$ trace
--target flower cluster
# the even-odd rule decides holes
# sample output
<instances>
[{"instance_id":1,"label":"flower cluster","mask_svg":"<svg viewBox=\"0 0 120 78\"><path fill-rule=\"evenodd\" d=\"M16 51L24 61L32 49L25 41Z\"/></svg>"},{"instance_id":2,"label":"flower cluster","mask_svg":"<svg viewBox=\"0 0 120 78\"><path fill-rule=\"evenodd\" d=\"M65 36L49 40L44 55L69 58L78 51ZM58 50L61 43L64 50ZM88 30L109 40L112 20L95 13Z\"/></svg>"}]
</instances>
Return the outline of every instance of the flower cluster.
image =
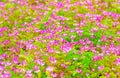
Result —
<instances>
[{"instance_id":1,"label":"flower cluster","mask_svg":"<svg viewBox=\"0 0 120 78\"><path fill-rule=\"evenodd\" d=\"M120 0L0 0L0 78L120 78L120 34Z\"/></svg>"}]
</instances>

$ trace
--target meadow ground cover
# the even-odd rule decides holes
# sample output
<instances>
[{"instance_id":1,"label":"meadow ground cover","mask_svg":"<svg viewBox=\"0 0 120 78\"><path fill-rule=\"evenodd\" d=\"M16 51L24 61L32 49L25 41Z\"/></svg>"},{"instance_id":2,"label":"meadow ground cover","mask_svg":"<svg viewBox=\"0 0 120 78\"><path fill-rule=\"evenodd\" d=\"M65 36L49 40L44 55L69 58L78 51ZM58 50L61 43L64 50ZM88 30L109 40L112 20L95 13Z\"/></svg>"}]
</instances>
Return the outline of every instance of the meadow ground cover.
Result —
<instances>
[{"instance_id":1,"label":"meadow ground cover","mask_svg":"<svg viewBox=\"0 0 120 78\"><path fill-rule=\"evenodd\" d=\"M120 78L120 0L0 0L0 78Z\"/></svg>"}]
</instances>

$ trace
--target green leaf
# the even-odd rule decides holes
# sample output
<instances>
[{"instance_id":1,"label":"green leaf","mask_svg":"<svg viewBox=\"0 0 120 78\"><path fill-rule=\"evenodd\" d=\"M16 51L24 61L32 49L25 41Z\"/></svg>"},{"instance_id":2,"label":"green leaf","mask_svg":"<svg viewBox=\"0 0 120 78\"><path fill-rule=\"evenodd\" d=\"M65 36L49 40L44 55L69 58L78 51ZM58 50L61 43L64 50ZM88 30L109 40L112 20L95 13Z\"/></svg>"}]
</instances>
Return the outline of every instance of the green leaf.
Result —
<instances>
[{"instance_id":1,"label":"green leaf","mask_svg":"<svg viewBox=\"0 0 120 78\"><path fill-rule=\"evenodd\" d=\"M112 19L106 18L105 19L101 21L101 23L107 26L112 26L113 22Z\"/></svg>"},{"instance_id":2,"label":"green leaf","mask_svg":"<svg viewBox=\"0 0 120 78\"><path fill-rule=\"evenodd\" d=\"M63 59L68 60L73 60L73 58L77 58L80 59L81 58L80 55L76 54L71 51L66 55L67 56Z\"/></svg>"},{"instance_id":3,"label":"green leaf","mask_svg":"<svg viewBox=\"0 0 120 78\"><path fill-rule=\"evenodd\" d=\"M67 71L74 70L76 68L73 64L72 66L68 66L66 69Z\"/></svg>"},{"instance_id":4,"label":"green leaf","mask_svg":"<svg viewBox=\"0 0 120 78\"><path fill-rule=\"evenodd\" d=\"M65 40L69 42L71 42L71 40L70 36L67 36L63 38L65 39Z\"/></svg>"},{"instance_id":5,"label":"green leaf","mask_svg":"<svg viewBox=\"0 0 120 78\"><path fill-rule=\"evenodd\" d=\"M79 73L76 71L74 71L72 75L74 76Z\"/></svg>"},{"instance_id":6,"label":"green leaf","mask_svg":"<svg viewBox=\"0 0 120 78\"><path fill-rule=\"evenodd\" d=\"M30 18L31 17L27 18L27 22L29 22L29 23L33 20Z\"/></svg>"},{"instance_id":7,"label":"green leaf","mask_svg":"<svg viewBox=\"0 0 120 78\"><path fill-rule=\"evenodd\" d=\"M58 12L59 17L60 16L63 16L65 12L64 13L64 9L60 9L62 10Z\"/></svg>"},{"instance_id":8,"label":"green leaf","mask_svg":"<svg viewBox=\"0 0 120 78\"><path fill-rule=\"evenodd\" d=\"M30 64L29 62L28 68L30 69L34 69L32 68L36 65L34 64L36 63L32 62Z\"/></svg>"},{"instance_id":9,"label":"green leaf","mask_svg":"<svg viewBox=\"0 0 120 78\"><path fill-rule=\"evenodd\" d=\"M52 11L48 11L47 16L46 15L44 19L43 17L43 22L47 22L49 20L50 16L52 13Z\"/></svg>"},{"instance_id":10,"label":"green leaf","mask_svg":"<svg viewBox=\"0 0 120 78\"><path fill-rule=\"evenodd\" d=\"M86 52L82 54L85 56L83 60L82 61L83 68L88 68L88 67L92 62L93 53L89 52Z\"/></svg>"},{"instance_id":11,"label":"green leaf","mask_svg":"<svg viewBox=\"0 0 120 78\"><path fill-rule=\"evenodd\" d=\"M41 78L42 72L41 74L41 70L38 74L37 72L38 78ZM42 78L43 78L43 77L42 76Z\"/></svg>"},{"instance_id":12,"label":"green leaf","mask_svg":"<svg viewBox=\"0 0 120 78\"><path fill-rule=\"evenodd\" d=\"M12 71L11 72L12 75L11 78L17 78L18 77L16 73Z\"/></svg>"},{"instance_id":13,"label":"green leaf","mask_svg":"<svg viewBox=\"0 0 120 78\"><path fill-rule=\"evenodd\" d=\"M4 53L3 52L2 48L0 46L0 54Z\"/></svg>"},{"instance_id":14,"label":"green leaf","mask_svg":"<svg viewBox=\"0 0 120 78\"><path fill-rule=\"evenodd\" d=\"M42 77L40 78L48 78L46 74L44 73L42 73Z\"/></svg>"},{"instance_id":15,"label":"green leaf","mask_svg":"<svg viewBox=\"0 0 120 78\"><path fill-rule=\"evenodd\" d=\"M91 61L90 59L86 58L82 61L83 67L87 68L89 65Z\"/></svg>"},{"instance_id":16,"label":"green leaf","mask_svg":"<svg viewBox=\"0 0 120 78\"><path fill-rule=\"evenodd\" d=\"M45 28L44 24L40 24L40 29L42 30L46 29Z\"/></svg>"},{"instance_id":17,"label":"green leaf","mask_svg":"<svg viewBox=\"0 0 120 78\"><path fill-rule=\"evenodd\" d=\"M20 54L24 54L26 52L22 49L20 49Z\"/></svg>"}]
</instances>

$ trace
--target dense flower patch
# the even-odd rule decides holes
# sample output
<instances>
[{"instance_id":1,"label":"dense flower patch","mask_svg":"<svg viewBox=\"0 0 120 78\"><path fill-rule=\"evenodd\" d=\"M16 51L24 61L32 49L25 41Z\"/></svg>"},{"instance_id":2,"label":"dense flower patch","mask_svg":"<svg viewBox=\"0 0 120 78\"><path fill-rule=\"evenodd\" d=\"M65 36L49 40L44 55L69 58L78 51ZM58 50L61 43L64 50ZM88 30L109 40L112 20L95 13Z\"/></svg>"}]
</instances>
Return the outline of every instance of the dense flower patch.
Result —
<instances>
[{"instance_id":1,"label":"dense flower patch","mask_svg":"<svg viewBox=\"0 0 120 78\"><path fill-rule=\"evenodd\" d=\"M0 58L0 78L120 78L120 0L0 0Z\"/></svg>"}]
</instances>

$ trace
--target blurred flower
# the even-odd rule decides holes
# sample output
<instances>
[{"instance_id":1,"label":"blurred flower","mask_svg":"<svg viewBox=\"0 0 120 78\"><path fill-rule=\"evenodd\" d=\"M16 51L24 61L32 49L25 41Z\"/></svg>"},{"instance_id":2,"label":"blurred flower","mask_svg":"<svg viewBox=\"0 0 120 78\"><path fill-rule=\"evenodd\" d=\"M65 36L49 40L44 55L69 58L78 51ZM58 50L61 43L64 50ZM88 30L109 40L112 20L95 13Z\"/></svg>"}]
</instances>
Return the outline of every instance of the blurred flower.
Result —
<instances>
[{"instance_id":1,"label":"blurred flower","mask_svg":"<svg viewBox=\"0 0 120 78\"><path fill-rule=\"evenodd\" d=\"M117 58L116 61L116 65L119 65L120 63L120 58Z\"/></svg>"},{"instance_id":2,"label":"blurred flower","mask_svg":"<svg viewBox=\"0 0 120 78\"><path fill-rule=\"evenodd\" d=\"M56 59L54 57L50 57L49 59L51 63L57 64L55 63L57 62Z\"/></svg>"},{"instance_id":3,"label":"blurred flower","mask_svg":"<svg viewBox=\"0 0 120 78\"><path fill-rule=\"evenodd\" d=\"M52 72L54 69L54 67L50 66L49 65L46 69L46 71Z\"/></svg>"},{"instance_id":4,"label":"blurred flower","mask_svg":"<svg viewBox=\"0 0 120 78\"><path fill-rule=\"evenodd\" d=\"M10 40L4 40L3 43L5 45L10 43Z\"/></svg>"},{"instance_id":5,"label":"blurred flower","mask_svg":"<svg viewBox=\"0 0 120 78\"><path fill-rule=\"evenodd\" d=\"M103 70L104 68L104 66L100 66L99 65L98 70Z\"/></svg>"},{"instance_id":6,"label":"blurred flower","mask_svg":"<svg viewBox=\"0 0 120 78\"><path fill-rule=\"evenodd\" d=\"M76 71L81 74L82 72L82 70L81 69L77 69Z\"/></svg>"},{"instance_id":7,"label":"blurred flower","mask_svg":"<svg viewBox=\"0 0 120 78\"><path fill-rule=\"evenodd\" d=\"M68 44L65 44L61 46L61 50L65 52L69 52L72 48L72 44L70 43L66 43Z\"/></svg>"},{"instance_id":8,"label":"blurred flower","mask_svg":"<svg viewBox=\"0 0 120 78\"><path fill-rule=\"evenodd\" d=\"M55 73L51 73L52 78L53 77L57 77L57 74Z\"/></svg>"},{"instance_id":9,"label":"blurred flower","mask_svg":"<svg viewBox=\"0 0 120 78\"><path fill-rule=\"evenodd\" d=\"M98 56L94 56L93 59L95 61L101 60L103 57L104 56L100 55Z\"/></svg>"}]
</instances>

